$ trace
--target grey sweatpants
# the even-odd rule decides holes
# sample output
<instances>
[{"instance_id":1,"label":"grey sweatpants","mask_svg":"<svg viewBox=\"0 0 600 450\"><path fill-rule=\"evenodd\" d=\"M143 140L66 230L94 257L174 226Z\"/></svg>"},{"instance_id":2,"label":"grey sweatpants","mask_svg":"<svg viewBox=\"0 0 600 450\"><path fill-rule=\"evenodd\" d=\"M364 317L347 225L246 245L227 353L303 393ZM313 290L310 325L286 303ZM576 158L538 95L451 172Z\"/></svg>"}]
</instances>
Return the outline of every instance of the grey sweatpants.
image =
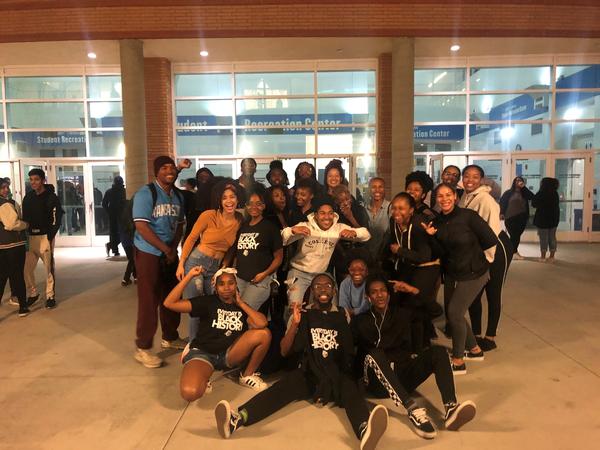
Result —
<instances>
[{"instance_id":1,"label":"grey sweatpants","mask_svg":"<svg viewBox=\"0 0 600 450\"><path fill-rule=\"evenodd\" d=\"M452 339L452 356L455 358L463 358L464 354L466 348L470 350L477 345L476 340L471 328L466 319L466 314L469 307L489 280L489 271L486 271L483 275L476 279L463 281L456 281L447 276L444 282L444 290L445 298L449 299L447 315L451 327Z\"/></svg>"}]
</instances>

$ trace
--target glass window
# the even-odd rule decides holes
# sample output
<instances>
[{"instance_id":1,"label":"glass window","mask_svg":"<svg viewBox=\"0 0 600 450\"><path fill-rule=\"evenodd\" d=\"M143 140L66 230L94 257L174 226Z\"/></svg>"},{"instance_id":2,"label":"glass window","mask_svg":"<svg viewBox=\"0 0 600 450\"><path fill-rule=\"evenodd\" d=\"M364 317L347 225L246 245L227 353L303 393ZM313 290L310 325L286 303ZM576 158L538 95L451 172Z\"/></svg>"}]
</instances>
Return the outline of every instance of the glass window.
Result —
<instances>
[{"instance_id":1,"label":"glass window","mask_svg":"<svg viewBox=\"0 0 600 450\"><path fill-rule=\"evenodd\" d=\"M82 77L12 77L6 78L6 95L7 99L70 99L83 98L83 92Z\"/></svg>"},{"instance_id":2,"label":"glass window","mask_svg":"<svg viewBox=\"0 0 600 450\"><path fill-rule=\"evenodd\" d=\"M374 97L350 97L346 98L319 98L317 108L319 125L324 124L356 124L375 123L376 119L376 101Z\"/></svg>"},{"instance_id":3,"label":"glass window","mask_svg":"<svg viewBox=\"0 0 600 450\"><path fill-rule=\"evenodd\" d=\"M83 103L7 103L8 124L9 128L17 129L22 128L83 128L85 124L85 120L83 107Z\"/></svg>"},{"instance_id":4,"label":"glass window","mask_svg":"<svg viewBox=\"0 0 600 450\"><path fill-rule=\"evenodd\" d=\"M470 163L480 166L484 171L486 179L491 180L497 184L501 190L502 184L502 159L483 159L475 156L471 159Z\"/></svg>"},{"instance_id":5,"label":"glass window","mask_svg":"<svg viewBox=\"0 0 600 450\"><path fill-rule=\"evenodd\" d=\"M121 158L125 157L125 148L124 144L123 131L108 131L104 130L102 131L93 131L89 133L89 142L90 156L95 157L117 157Z\"/></svg>"},{"instance_id":6,"label":"glass window","mask_svg":"<svg viewBox=\"0 0 600 450\"><path fill-rule=\"evenodd\" d=\"M59 132L40 131L36 132L9 132L9 146L11 158L30 158L35 157L42 158L65 157L86 157L86 143L85 132Z\"/></svg>"},{"instance_id":7,"label":"glass window","mask_svg":"<svg viewBox=\"0 0 600 450\"><path fill-rule=\"evenodd\" d=\"M233 177L233 167L231 163L212 163L206 162L201 166L207 168L212 172L215 177L220 176L225 177L229 177L229 178Z\"/></svg>"},{"instance_id":8,"label":"glass window","mask_svg":"<svg viewBox=\"0 0 600 450\"><path fill-rule=\"evenodd\" d=\"M465 125L420 125L414 127L413 140L415 152L419 152L442 151L446 152L451 151L462 151L466 150L465 132Z\"/></svg>"},{"instance_id":9,"label":"glass window","mask_svg":"<svg viewBox=\"0 0 600 450\"><path fill-rule=\"evenodd\" d=\"M314 74L311 72L289 72L287 73L239 73L235 75L236 91L236 96L268 96L307 95L312 95L314 92Z\"/></svg>"},{"instance_id":10,"label":"glass window","mask_svg":"<svg viewBox=\"0 0 600 450\"><path fill-rule=\"evenodd\" d=\"M550 126L547 124L535 123L533 124L473 124L469 126L470 140L470 150L476 151L481 150L481 151L542 150L548 149L550 144Z\"/></svg>"},{"instance_id":11,"label":"glass window","mask_svg":"<svg viewBox=\"0 0 600 450\"><path fill-rule=\"evenodd\" d=\"M123 119L122 106L121 102L88 102L89 112L89 127L94 128L98 128L123 127Z\"/></svg>"},{"instance_id":12,"label":"glass window","mask_svg":"<svg viewBox=\"0 0 600 450\"><path fill-rule=\"evenodd\" d=\"M544 120L550 118L551 104L551 94L535 93L531 94L512 94L490 95L471 95L470 100L470 120L475 121L525 120Z\"/></svg>"},{"instance_id":13,"label":"glass window","mask_svg":"<svg viewBox=\"0 0 600 450\"><path fill-rule=\"evenodd\" d=\"M350 153L371 154L375 152L375 128L345 127L347 128L327 129L319 129L318 140L318 154L339 154Z\"/></svg>"},{"instance_id":14,"label":"glass window","mask_svg":"<svg viewBox=\"0 0 600 450\"><path fill-rule=\"evenodd\" d=\"M470 75L470 90L475 91L517 90L542 89L549 89L551 82L551 67L546 66L540 67L513 67L491 68L471 68Z\"/></svg>"},{"instance_id":15,"label":"glass window","mask_svg":"<svg viewBox=\"0 0 600 450\"><path fill-rule=\"evenodd\" d=\"M451 96L418 96L414 97L414 118L415 122L454 121L466 121L466 96L460 95Z\"/></svg>"},{"instance_id":16,"label":"glass window","mask_svg":"<svg viewBox=\"0 0 600 450\"><path fill-rule=\"evenodd\" d=\"M5 142L5 136L4 132L0 132L0 159L8 159L8 150L7 146Z\"/></svg>"},{"instance_id":17,"label":"glass window","mask_svg":"<svg viewBox=\"0 0 600 450\"><path fill-rule=\"evenodd\" d=\"M260 117L261 121L269 120L270 121L284 121L288 118L292 119L289 114L309 115L314 116L314 101L311 99L289 99L248 99L236 101L237 121L237 125L246 125L244 122L245 115L252 120L252 116L271 116L270 118Z\"/></svg>"},{"instance_id":18,"label":"glass window","mask_svg":"<svg viewBox=\"0 0 600 450\"><path fill-rule=\"evenodd\" d=\"M232 96L231 74L226 73L220 74L181 74L175 76L175 97L218 97L223 98Z\"/></svg>"},{"instance_id":19,"label":"glass window","mask_svg":"<svg viewBox=\"0 0 600 450\"><path fill-rule=\"evenodd\" d=\"M237 133L237 154L241 156L264 155L301 154L314 153L315 147L315 138L313 132L304 133L301 128L297 133L282 133L280 129L271 129L267 130L268 134L260 133L256 133L257 130L241 129Z\"/></svg>"},{"instance_id":20,"label":"glass window","mask_svg":"<svg viewBox=\"0 0 600 450\"><path fill-rule=\"evenodd\" d=\"M180 158L181 156L204 155L233 155L233 133L231 129L205 129L203 130L185 129L177 131L177 154Z\"/></svg>"},{"instance_id":21,"label":"glass window","mask_svg":"<svg viewBox=\"0 0 600 450\"><path fill-rule=\"evenodd\" d=\"M592 208L593 212L592 217L592 231L600 231L600 153L596 153L594 160L594 168L593 193L593 201Z\"/></svg>"},{"instance_id":22,"label":"glass window","mask_svg":"<svg viewBox=\"0 0 600 450\"><path fill-rule=\"evenodd\" d=\"M560 150L577 149L583 149L600 148L600 122L570 122L568 123L558 123L555 127L555 148Z\"/></svg>"},{"instance_id":23,"label":"glass window","mask_svg":"<svg viewBox=\"0 0 600 450\"><path fill-rule=\"evenodd\" d=\"M231 100L199 100L181 101L176 102L177 127L188 126L228 126L232 125L233 103Z\"/></svg>"},{"instance_id":24,"label":"glass window","mask_svg":"<svg viewBox=\"0 0 600 450\"><path fill-rule=\"evenodd\" d=\"M0 129L3 129L4 127L4 117L2 105L0 102Z\"/></svg>"},{"instance_id":25,"label":"glass window","mask_svg":"<svg viewBox=\"0 0 600 450\"><path fill-rule=\"evenodd\" d=\"M584 65L580 66L557 66L556 71L556 89L562 89L595 88L600 88L600 65Z\"/></svg>"},{"instance_id":26,"label":"glass window","mask_svg":"<svg viewBox=\"0 0 600 450\"><path fill-rule=\"evenodd\" d=\"M560 92L556 94L556 118L564 120L591 119L597 118L600 119L600 92Z\"/></svg>"},{"instance_id":27,"label":"glass window","mask_svg":"<svg viewBox=\"0 0 600 450\"><path fill-rule=\"evenodd\" d=\"M317 72L317 90L318 94L368 94L376 92L375 71L366 70L364 71L341 71Z\"/></svg>"},{"instance_id":28,"label":"glass window","mask_svg":"<svg viewBox=\"0 0 600 450\"><path fill-rule=\"evenodd\" d=\"M117 75L118 76L91 76L87 77L87 94L89 99L120 99L122 95L122 90L121 77Z\"/></svg>"},{"instance_id":29,"label":"glass window","mask_svg":"<svg viewBox=\"0 0 600 450\"><path fill-rule=\"evenodd\" d=\"M417 93L459 91L465 91L466 87L466 71L463 67L458 69L422 69L414 71L414 91Z\"/></svg>"},{"instance_id":30,"label":"glass window","mask_svg":"<svg viewBox=\"0 0 600 450\"><path fill-rule=\"evenodd\" d=\"M559 181L559 185L558 192L560 200L560 221L558 226L558 230L574 231L583 231L583 215L585 192L585 183L584 176L585 158L565 158L555 160L555 176Z\"/></svg>"}]
</instances>

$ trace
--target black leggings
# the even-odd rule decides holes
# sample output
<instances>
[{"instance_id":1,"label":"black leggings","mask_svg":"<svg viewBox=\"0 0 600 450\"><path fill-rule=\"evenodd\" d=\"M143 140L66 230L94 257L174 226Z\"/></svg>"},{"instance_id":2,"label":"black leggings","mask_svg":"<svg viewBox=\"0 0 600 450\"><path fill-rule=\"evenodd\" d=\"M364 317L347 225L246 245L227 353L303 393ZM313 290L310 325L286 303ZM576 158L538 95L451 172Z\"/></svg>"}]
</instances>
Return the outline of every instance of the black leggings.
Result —
<instances>
[{"instance_id":1,"label":"black leggings","mask_svg":"<svg viewBox=\"0 0 600 450\"><path fill-rule=\"evenodd\" d=\"M425 381L433 373L444 404L456 402L455 390L453 376L446 350L439 346L432 346L407 363L400 366L396 365L393 369L383 350L373 348L365 358L363 363L365 376L368 380L368 391L379 397L390 397L397 406L403 405L407 410L412 409L415 405L414 401L409 394Z\"/></svg>"},{"instance_id":2,"label":"black leggings","mask_svg":"<svg viewBox=\"0 0 600 450\"><path fill-rule=\"evenodd\" d=\"M513 253L517 253L520 242L521 237L526 227L528 221L529 215L526 213L505 219L505 224L509 234L512 247Z\"/></svg>"},{"instance_id":3,"label":"black leggings","mask_svg":"<svg viewBox=\"0 0 600 450\"><path fill-rule=\"evenodd\" d=\"M18 298L20 308L27 308L26 293L26 288L24 278L24 270L26 251L25 245L20 245L15 247L0 250L0 298L4 291L7 280L10 280L11 294Z\"/></svg>"},{"instance_id":4,"label":"black leggings","mask_svg":"<svg viewBox=\"0 0 600 450\"><path fill-rule=\"evenodd\" d=\"M496 248L494 260L491 264L489 269L490 279L475 299L469 308L469 314L473 333L477 336L481 335L482 329L482 305L481 301L484 290L485 291L488 304L488 314L486 336L494 337L496 334L502 307L502 294L503 286L513 255L512 247L508 236L503 230L499 235L499 242Z\"/></svg>"},{"instance_id":5,"label":"black leggings","mask_svg":"<svg viewBox=\"0 0 600 450\"><path fill-rule=\"evenodd\" d=\"M245 425L250 425L260 421L274 413L293 401L306 400L311 398L315 389L314 385L306 376L303 370L295 369L283 377L269 388L261 392L252 398L246 403L238 408L239 411L246 410L247 418ZM368 421L369 411L364 396L360 394L356 382L346 375L342 375L340 381L341 402L351 423L353 429L357 437L360 437L360 425Z\"/></svg>"}]
</instances>

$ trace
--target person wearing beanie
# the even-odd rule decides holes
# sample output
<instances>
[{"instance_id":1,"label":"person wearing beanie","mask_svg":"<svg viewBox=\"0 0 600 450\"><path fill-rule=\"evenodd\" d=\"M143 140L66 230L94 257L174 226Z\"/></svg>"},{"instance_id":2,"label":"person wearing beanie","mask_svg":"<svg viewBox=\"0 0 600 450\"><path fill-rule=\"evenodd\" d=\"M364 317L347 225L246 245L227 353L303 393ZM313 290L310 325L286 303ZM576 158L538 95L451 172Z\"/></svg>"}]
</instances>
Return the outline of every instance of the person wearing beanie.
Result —
<instances>
[{"instance_id":1,"label":"person wearing beanie","mask_svg":"<svg viewBox=\"0 0 600 450\"><path fill-rule=\"evenodd\" d=\"M283 186L287 187L289 185L289 181L287 173L283 168L283 164L281 160L274 160L270 162L269 167L270 169L266 176L267 181L269 182L270 186Z\"/></svg>"},{"instance_id":2,"label":"person wearing beanie","mask_svg":"<svg viewBox=\"0 0 600 450\"><path fill-rule=\"evenodd\" d=\"M108 257L111 250L115 256L119 255L118 245L120 241L119 234L119 218L125 205L126 195L123 178L120 176L115 176L112 187L108 189L104 195L102 202L102 206L109 218L109 242L105 244L106 253Z\"/></svg>"},{"instance_id":3,"label":"person wearing beanie","mask_svg":"<svg viewBox=\"0 0 600 450\"><path fill-rule=\"evenodd\" d=\"M137 275L138 307L136 331L136 346L135 359L149 369L162 366L162 360L152 352L153 340L159 317L161 322L162 336L161 347L183 349L187 343L179 338L178 329L180 318L179 314L164 307L162 301L177 282L175 275L178 262L177 248L183 232L184 216L184 206L181 197L175 192L174 183L178 174L175 162L169 156L158 156L153 163L156 178L154 182L139 189L134 197L132 214L136 230L134 235L135 263ZM155 198L152 190L156 192Z\"/></svg>"}]
</instances>

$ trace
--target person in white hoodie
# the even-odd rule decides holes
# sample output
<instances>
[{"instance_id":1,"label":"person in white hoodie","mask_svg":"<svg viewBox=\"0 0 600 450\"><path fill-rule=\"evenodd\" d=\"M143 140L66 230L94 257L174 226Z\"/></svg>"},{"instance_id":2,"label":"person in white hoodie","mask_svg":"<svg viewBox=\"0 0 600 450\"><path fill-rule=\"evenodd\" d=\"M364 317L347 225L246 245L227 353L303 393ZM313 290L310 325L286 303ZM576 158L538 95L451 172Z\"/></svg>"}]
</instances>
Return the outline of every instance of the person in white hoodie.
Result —
<instances>
[{"instance_id":1,"label":"person in white hoodie","mask_svg":"<svg viewBox=\"0 0 600 450\"><path fill-rule=\"evenodd\" d=\"M333 205L329 200L323 199L314 213L308 215L308 221L299 223L295 226L286 228L281 231L284 247L296 241L301 241L298 251L292 258L290 262L290 268L286 282L288 289L288 301L290 308L295 303L302 303L304 295L316 274L322 273L326 271L337 242L341 239L363 242L370 240L370 232L365 227L355 228L338 222L339 218L338 214L334 212Z\"/></svg>"},{"instance_id":2,"label":"person in white hoodie","mask_svg":"<svg viewBox=\"0 0 600 450\"><path fill-rule=\"evenodd\" d=\"M480 347L485 351L490 351L497 347L495 340L502 304L502 289L513 254L512 246L509 237L506 232L502 230L500 219L500 207L491 194L492 187L483 184L485 175L484 171L479 165L469 165L462 170L462 181L465 192L459 202L459 206L473 210L479 214L488 224L498 237L498 245L485 250L486 259L490 262L490 279L484 288L479 294L469 309L472 328ZM481 336L482 332L481 320L482 312L481 298L485 290L488 303L488 313L487 328L485 336Z\"/></svg>"}]
</instances>

